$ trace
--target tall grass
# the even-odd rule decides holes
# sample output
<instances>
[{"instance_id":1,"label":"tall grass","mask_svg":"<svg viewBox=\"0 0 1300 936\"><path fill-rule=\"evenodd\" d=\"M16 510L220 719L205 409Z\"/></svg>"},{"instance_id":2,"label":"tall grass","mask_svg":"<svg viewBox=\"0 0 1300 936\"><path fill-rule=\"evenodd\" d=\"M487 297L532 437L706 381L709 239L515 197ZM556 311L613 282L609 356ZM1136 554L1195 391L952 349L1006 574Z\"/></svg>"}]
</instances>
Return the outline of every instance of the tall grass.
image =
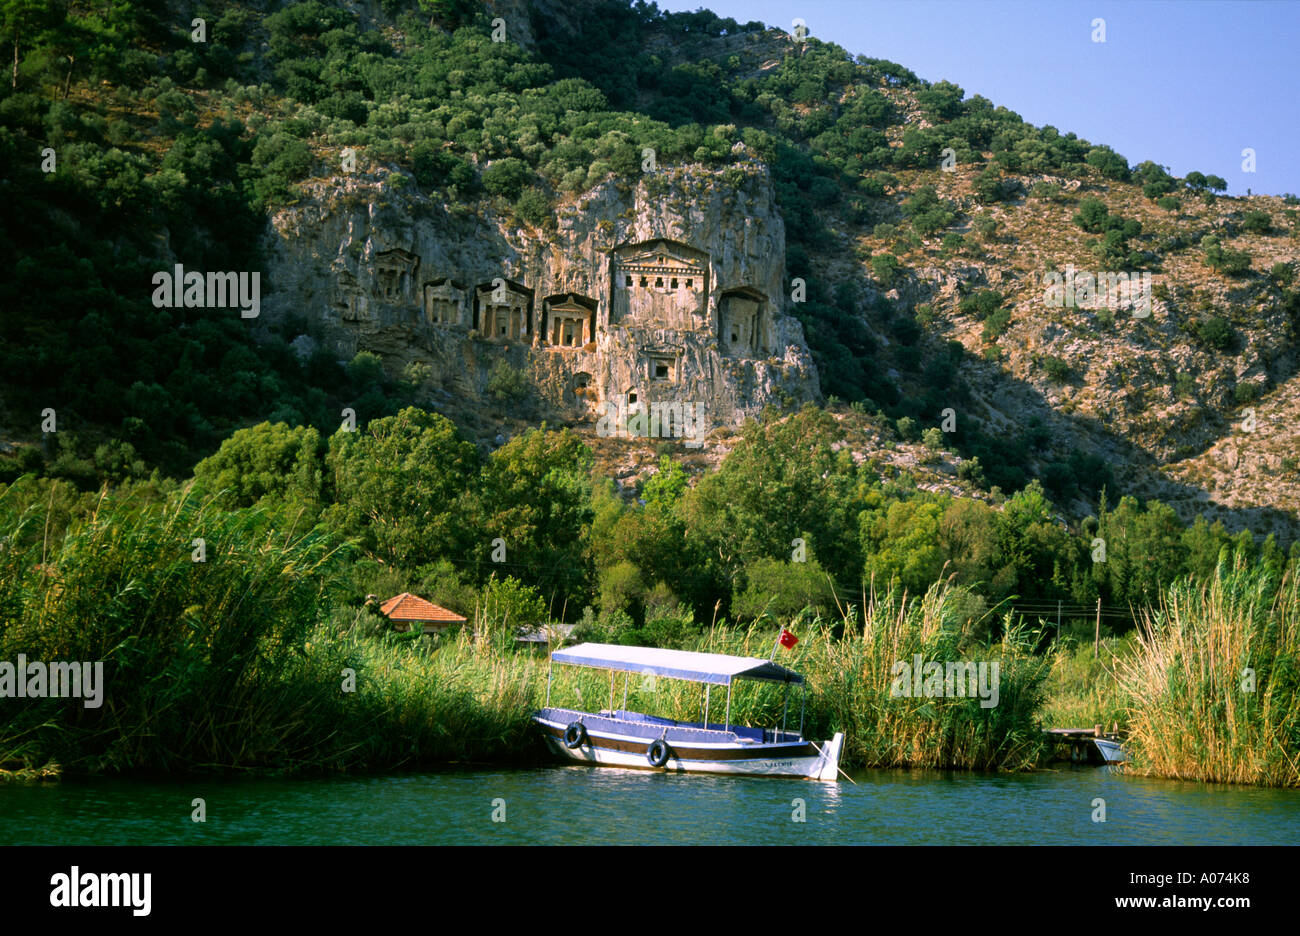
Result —
<instances>
[{"instance_id":1,"label":"tall grass","mask_svg":"<svg viewBox=\"0 0 1300 936\"><path fill-rule=\"evenodd\" d=\"M1125 698L1120 691L1116 674L1117 658L1129 655L1136 649L1136 640L1132 635L1121 638L1107 638L1102 641L1096 658L1091 642L1076 644L1069 640L1055 646L1051 655L1051 669L1045 688L1047 697L1041 716L1044 724L1051 727L1091 728L1101 723L1108 731L1113 724L1126 722Z\"/></svg>"},{"instance_id":2,"label":"tall grass","mask_svg":"<svg viewBox=\"0 0 1300 936\"><path fill-rule=\"evenodd\" d=\"M863 766L946 767L968 769L1026 769L1035 765L1043 749L1043 737L1036 720L1048 667L1044 659L1033 655L1031 635L1007 621L1002 641L988 645L967 638L964 594L946 583L936 583L922 597L910 598L906 595L871 596L859 623L850 613L841 639L817 639L808 648L804 668L820 688L811 728L846 730L846 762ZM979 697L894 696L891 691L897 661L911 662L918 654L924 662L996 662L1000 668L997 706L982 707Z\"/></svg>"},{"instance_id":3,"label":"tall grass","mask_svg":"<svg viewBox=\"0 0 1300 936\"><path fill-rule=\"evenodd\" d=\"M334 607L333 583L347 552L317 533L288 538L276 532L256 510L228 512L184 493L164 505L103 496L91 515L73 520L57 543L46 536L42 513L16 485L0 494L0 661L103 661L106 686L102 708L85 708L81 699L0 699L0 767L20 770L61 769L82 773L129 771L280 770L389 766L501 753L523 732L532 700L528 660L495 659L466 642L433 653L347 627ZM195 561L195 539L204 539L204 561Z\"/></svg>"},{"instance_id":4,"label":"tall grass","mask_svg":"<svg viewBox=\"0 0 1300 936\"><path fill-rule=\"evenodd\" d=\"M971 640L963 627L966 604L961 590L940 582L919 598L902 595L871 596L861 617L851 608L838 624L818 620L799 628L799 642L793 651L778 649L776 660L804 675L809 682L804 736L822 740L838 730L847 733L843 764L861 767L905 766L968 769L1026 769L1036 765L1045 745L1036 719L1050 662L1032 654L1030 636L1012 626L1003 641L989 646ZM1000 670L998 705L982 708L978 697L892 697L896 661L912 662L918 653L925 662L998 662ZM702 710L701 686L672 679L647 680L633 675L628 681L628 707L671 717L699 720ZM730 716L735 723L774 727L781 725L785 692L779 685L741 680L734 685ZM688 649L767 658L772 651L775 634L771 627L742 629L719 626L710 630ZM611 696L608 673L569 675L552 702L573 703L575 688L592 708L606 707ZM710 721L723 722L726 699L725 687L714 687L710 695ZM793 689L787 716L790 729L799 728L801 694ZM616 706L623 706L623 675L614 679L613 698Z\"/></svg>"},{"instance_id":5,"label":"tall grass","mask_svg":"<svg viewBox=\"0 0 1300 936\"><path fill-rule=\"evenodd\" d=\"M1239 562L1230 568L1223 564L1208 582L1180 581L1169 588L1160 607L1144 617L1138 653L1119 664L1120 685L1128 700L1129 751L1137 771L1164 777L1288 787L1300 786L1300 584L1291 571L1279 582L1265 569L1251 570Z\"/></svg>"},{"instance_id":6,"label":"tall grass","mask_svg":"<svg viewBox=\"0 0 1300 936\"><path fill-rule=\"evenodd\" d=\"M371 634L348 624L346 611L320 626L307 642L305 654L290 677L291 684L309 687L328 686L330 691L315 696L316 706L303 728L314 739L313 764L322 767L385 769L425 766L452 761L520 760L528 755L532 744L530 714L541 705L545 662L525 654L508 652L465 629L432 645L427 637L405 640ZM355 691L343 691L344 671L355 672Z\"/></svg>"},{"instance_id":7,"label":"tall grass","mask_svg":"<svg viewBox=\"0 0 1300 936\"><path fill-rule=\"evenodd\" d=\"M528 717L546 692L546 660L516 651L507 628L477 626L438 640L396 637L347 604L339 579L351 561L348 550L316 532L285 536L258 510L226 511L185 491L164 501L104 494L93 507L50 524L50 511L22 481L0 492L0 661L103 661L106 686L103 707L88 710L79 699L0 699L0 768L28 773L74 772L389 769L464 760L517 760L535 750ZM1133 651L1094 665L1083 648L1073 654L1034 655L1035 636L1006 620L1001 641L988 645L970 628L964 591L939 582L922 595L874 594L836 620L800 624L798 647L776 653L809 681L803 734L815 740L846 732L845 765L1015 769L1035 766L1044 750L1039 718L1049 686L1058 696L1048 715L1068 722L1125 721L1136 770L1173 777L1300 787L1300 584L1236 566L1204 582L1171 586L1161 607L1148 615ZM999 663L998 703L987 709L978 697L894 696L897 662ZM628 678L627 707L690 720L701 718L701 687L679 680ZM741 724L780 726L784 699L780 685L738 682L730 717ZM775 628L719 626L705 632L690 646L708 652L768 657ZM611 703L609 674L578 671L569 690L559 683L552 702L596 710ZM714 688L709 718L722 721L726 692ZM793 691L786 723L798 728L800 695ZM618 676L612 701L623 706L623 678ZM1242 681L1245 669L1253 670L1254 692ZM196 538L207 554L195 562Z\"/></svg>"}]
</instances>

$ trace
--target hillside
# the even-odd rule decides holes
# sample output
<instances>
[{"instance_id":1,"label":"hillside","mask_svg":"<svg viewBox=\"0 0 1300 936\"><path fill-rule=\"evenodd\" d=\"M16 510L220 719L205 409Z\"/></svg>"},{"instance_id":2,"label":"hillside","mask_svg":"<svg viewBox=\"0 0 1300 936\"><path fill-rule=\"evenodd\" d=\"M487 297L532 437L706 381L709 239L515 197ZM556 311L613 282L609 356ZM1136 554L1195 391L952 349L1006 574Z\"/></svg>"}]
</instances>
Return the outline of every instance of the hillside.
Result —
<instances>
[{"instance_id":1,"label":"hillside","mask_svg":"<svg viewBox=\"0 0 1300 936\"><path fill-rule=\"evenodd\" d=\"M745 418L819 401L837 415L855 459L914 477L919 485L998 500L1037 477L1068 519L1093 514L1100 489L1165 501L1188 522L1196 515L1294 542L1300 513L1297 249L1300 239L1295 197L1221 197L1213 175L1182 179L1051 127L1035 128L991 102L887 61L854 57L831 43L701 14L663 14L614 2L182 4L54 4L50 15L5 27L21 63L0 104L0 154L8 167L0 213L0 261L15 274L0 286L4 364L0 482L37 467L80 484L188 469L237 428L270 419L332 431L347 408L363 423L413 402L446 413L488 449L539 421L575 426L608 471L633 485L669 450L700 471L719 463ZM685 327L612 320L614 264L658 239L698 251L715 280ZM674 441L604 439L596 428L604 401L637 386L636 369L659 361L681 385L676 399L707 402L711 433L700 452ZM264 271L265 314L250 322L228 308L155 308L149 277L178 263L189 269ZM499 347L481 333L479 288L498 274L521 287L521 308L581 323L585 300L595 316L565 361L539 345L536 328ZM1048 276L1068 271L1150 273L1149 310L1051 303ZM438 331L431 293L383 295L382 263L408 264L413 289L454 289L435 297L465 316L463 336ZM719 330L745 301L761 304L763 329L738 351ZM56 409L60 431L38 447L44 409ZM371 301L365 316L346 298L352 281ZM206 16L206 39L193 42L193 17ZM40 170L47 145L60 168Z\"/></svg>"}]
</instances>

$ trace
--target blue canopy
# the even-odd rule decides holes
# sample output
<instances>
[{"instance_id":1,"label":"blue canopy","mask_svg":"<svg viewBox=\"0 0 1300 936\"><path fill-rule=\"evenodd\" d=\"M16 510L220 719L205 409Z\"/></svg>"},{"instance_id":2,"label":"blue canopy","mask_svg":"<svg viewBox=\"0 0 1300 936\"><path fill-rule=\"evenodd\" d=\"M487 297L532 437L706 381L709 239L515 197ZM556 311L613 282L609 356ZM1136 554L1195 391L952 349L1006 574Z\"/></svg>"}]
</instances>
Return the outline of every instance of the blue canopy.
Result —
<instances>
[{"instance_id":1,"label":"blue canopy","mask_svg":"<svg viewBox=\"0 0 1300 936\"><path fill-rule=\"evenodd\" d=\"M800 684L804 681L801 675L776 663L757 658L688 651L591 643L585 643L551 653L552 662L645 674L705 683L728 685L738 678Z\"/></svg>"}]
</instances>

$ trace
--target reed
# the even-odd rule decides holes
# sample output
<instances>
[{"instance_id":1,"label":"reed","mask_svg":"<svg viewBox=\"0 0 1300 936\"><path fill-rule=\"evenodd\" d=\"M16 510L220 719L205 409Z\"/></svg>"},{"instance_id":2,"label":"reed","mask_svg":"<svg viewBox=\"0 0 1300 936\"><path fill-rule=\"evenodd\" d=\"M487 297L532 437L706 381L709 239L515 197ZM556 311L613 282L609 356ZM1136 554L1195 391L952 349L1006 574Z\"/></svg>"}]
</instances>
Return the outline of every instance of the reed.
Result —
<instances>
[{"instance_id":1,"label":"reed","mask_svg":"<svg viewBox=\"0 0 1300 936\"><path fill-rule=\"evenodd\" d=\"M1045 688L1047 697L1041 716L1044 724L1051 727L1091 728L1099 724L1108 727L1127 720L1125 698L1119 687L1116 671L1118 658L1132 654L1136 648L1136 637L1128 636L1123 638L1107 638L1101 642L1097 656L1091 643L1064 642L1055 646L1051 654L1051 669Z\"/></svg>"},{"instance_id":2,"label":"reed","mask_svg":"<svg viewBox=\"0 0 1300 936\"><path fill-rule=\"evenodd\" d=\"M0 724L0 768L29 774L58 765L68 772L286 771L423 764L468 757L513 756L533 704L537 665L525 657L502 656L466 637L435 650L355 628L355 614L338 609L333 588L348 551L316 532L288 538L254 510L228 512L186 493L163 505L104 495L90 516L73 521L57 543L43 535L42 514L9 490L0 495L0 660L103 661L106 688L101 708L86 708L80 699L5 699ZM196 556L195 539L203 539L203 556Z\"/></svg>"},{"instance_id":3,"label":"reed","mask_svg":"<svg viewBox=\"0 0 1300 936\"><path fill-rule=\"evenodd\" d=\"M1230 567L1222 563L1214 576L1205 582L1181 581L1168 588L1159 607L1143 616L1137 652L1118 666L1119 683L1127 699L1128 747L1135 772L1164 777L1285 787L1300 787L1300 586L1292 570L1279 582L1267 569L1250 569L1240 560Z\"/></svg>"},{"instance_id":4,"label":"reed","mask_svg":"<svg viewBox=\"0 0 1300 936\"><path fill-rule=\"evenodd\" d=\"M868 598L860 621L855 607L847 610L838 626L818 619L798 627L800 640L793 651L780 649L776 660L802 673L809 680L804 736L827 739L837 729L847 733L843 764L856 767L900 766L969 769L1029 769L1037 764L1045 748L1037 719L1049 662L1032 654L1029 633L1010 625L1003 640L989 647L966 640L961 590L939 582L924 595L912 598L896 593ZM896 662L912 663L918 654L923 661L999 663L998 703L993 707L981 707L979 697L892 696ZM678 718L701 719L703 700L701 686L680 681L631 677L628 681L627 707ZM733 722L766 726L782 724L785 691L779 685L739 681L732 692L731 715ZM767 658L777 636L770 626L744 629L717 625L688 649ZM594 707L606 707L612 693L608 674L571 675L565 689L575 688ZM710 694L710 721L723 722L727 690L716 686ZM791 728L799 727L800 695L795 687L785 716ZM613 682L613 702L622 707L624 681L620 674Z\"/></svg>"}]
</instances>

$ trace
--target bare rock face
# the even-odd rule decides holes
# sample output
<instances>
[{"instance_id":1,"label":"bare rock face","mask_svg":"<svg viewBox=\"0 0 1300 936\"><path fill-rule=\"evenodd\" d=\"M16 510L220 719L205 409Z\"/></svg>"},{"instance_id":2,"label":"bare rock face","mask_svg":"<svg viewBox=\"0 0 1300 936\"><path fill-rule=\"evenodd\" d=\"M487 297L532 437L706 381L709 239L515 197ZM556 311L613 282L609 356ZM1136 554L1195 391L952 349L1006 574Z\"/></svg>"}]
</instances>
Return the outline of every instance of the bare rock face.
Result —
<instances>
[{"instance_id":1,"label":"bare rock face","mask_svg":"<svg viewBox=\"0 0 1300 936\"><path fill-rule=\"evenodd\" d=\"M636 185L612 178L560 207L554 231L537 230L515 218L429 200L403 175L342 176L317 184L302 202L273 216L263 313L270 320L292 314L306 317L320 342L346 360L362 349L377 352L394 371L413 360L429 364L435 382L468 406L482 401L489 376L502 360L525 371L552 418L579 421L657 404L702 405L707 427L735 425L773 403L798 404L819 399L817 375L800 324L788 311L784 291L785 237L766 167L752 160L724 172L693 166L647 172Z\"/></svg>"}]
</instances>

